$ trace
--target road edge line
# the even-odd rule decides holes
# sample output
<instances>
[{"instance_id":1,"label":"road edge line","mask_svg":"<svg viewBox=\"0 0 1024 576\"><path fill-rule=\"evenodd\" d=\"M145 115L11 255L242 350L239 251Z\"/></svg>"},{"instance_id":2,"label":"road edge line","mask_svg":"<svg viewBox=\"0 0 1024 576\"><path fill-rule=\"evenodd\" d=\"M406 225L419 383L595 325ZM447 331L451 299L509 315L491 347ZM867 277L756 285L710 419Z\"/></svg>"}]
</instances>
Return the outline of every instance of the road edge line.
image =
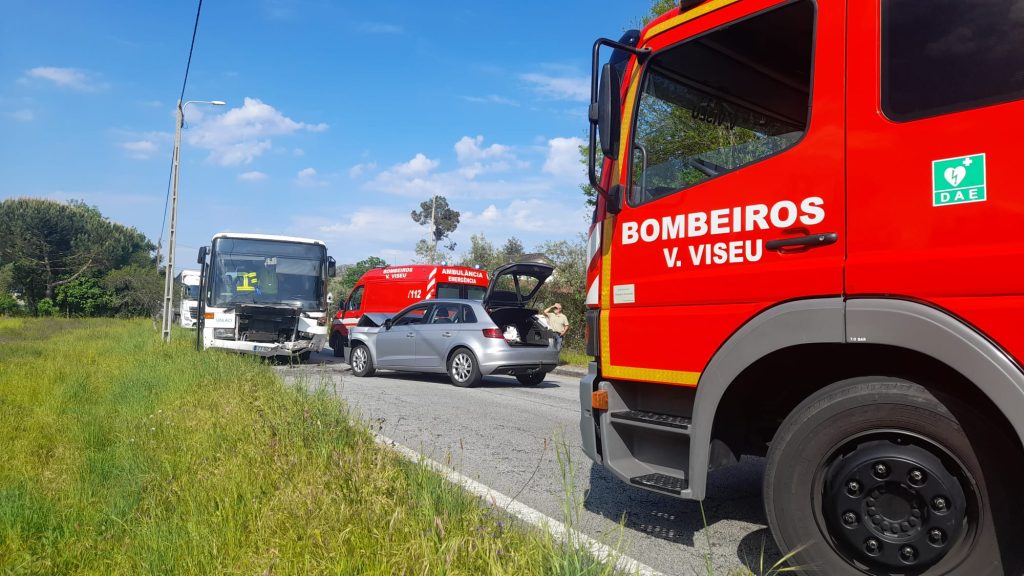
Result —
<instances>
[{"instance_id":1,"label":"road edge line","mask_svg":"<svg viewBox=\"0 0 1024 576\"><path fill-rule=\"evenodd\" d=\"M377 432L372 432L376 443L394 450L411 462L424 465L443 476L448 481L459 486L468 492L528 523L536 527L546 529L557 539L562 542L574 542L601 562L607 562L614 558L616 569L641 576L665 576L664 574L630 557L616 551L604 544L527 505L501 493L413 450Z\"/></svg>"}]
</instances>

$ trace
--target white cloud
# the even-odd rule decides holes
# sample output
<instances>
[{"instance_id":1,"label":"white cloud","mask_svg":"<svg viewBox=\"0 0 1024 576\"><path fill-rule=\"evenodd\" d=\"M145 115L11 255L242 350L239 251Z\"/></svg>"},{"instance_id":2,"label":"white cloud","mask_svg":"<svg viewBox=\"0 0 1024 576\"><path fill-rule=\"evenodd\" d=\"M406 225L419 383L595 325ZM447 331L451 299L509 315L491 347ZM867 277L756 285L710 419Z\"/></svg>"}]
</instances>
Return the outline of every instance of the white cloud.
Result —
<instances>
[{"instance_id":1,"label":"white cloud","mask_svg":"<svg viewBox=\"0 0 1024 576\"><path fill-rule=\"evenodd\" d=\"M240 173L237 178L242 181L250 182L254 182L263 181L268 179L268 175L262 172L258 171L247 171L249 172Z\"/></svg>"},{"instance_id":2,"label":"white cloud","mask_svg":"<svg viewBox=\"0 0 1024 576\"><path fill-rule=\"evenodd\" d=\"M564 180L573 181L582 181L584 174L584 169L580 162L581 157L579 147L585 143L582 139L574 137L556 137L548 141L547 157L543 166L543 171Z\"/></svg>"},{"instance_id":3,"label":"white cloud","mask_svg":"<svg viewBox=\"0 0 1024 576\"><path fill-rule=\"evenodd\" d=\"M360 163L353 166L348 170L349 177L354 179L358 178L367 172L375 170L377 168L377 164L374 162L367 163Z\"/></svg>"},{"instance_id":4,"label":"white cloud","mask_svg":"<svg viewBox=\"0 0 1024 576\"><path fill-rule=\"evenodd\" d=\"M210 151L209 160L225 166L247 164L271 148L273 136L287 136L302 132L321 132L329 128L326 123L309 124L292 120L273 107L257 99L246 97L242 107L232 109L223 114L215 116L208 120L200 116L195 125L188 133L187 139L190 144Z\"/></svg>"},{"instance_id":5,"label":"white cloud","mask_svg":"<svg viewBox=\"0 0 1024 576\"><path fill-rule=\"evenodd\" d=\"M14 119L21 122L30 122L35 119L35 115L33 111L29 109L21 109L10 113L9 115Z\"/></svg>"},{"instance_id":6,"label":"white cloud","mask_svg":"<svg viewBox=\"0 0 1024 576\"><path fill-rule=\"evenodd\" d=\"M126 142L120 144L121 148L125 150L129 157L137 159L149 159L158 149L157 144L151 140L139 140Z\"/></svg>"},{"instance_id":7,"label":"white cloud","mask_svg":"<svg viewBox=\"0 0 1024 576\"><path fill-rule=\"evenodd\" d=\"M484 103L504 105L518 107L519 103L516 101L508 98L493 94L491 94L484 96L464 96L463 99L470 102L479 103Z\"/></svg>"},{"instance_id":8,"label":"white cloud","mask_svg":"<svg viewBox=\"0 0 1024 576\"><path fill-rule=\"evenodd\" d=\"M492 144L484 149L482 146L484 137L479 135L474 138L467 136L462 137L454 146L458 161L461 163L473 162L486 159L509 157L510 153L509 147L498 144Z\"/></svg>"},{"instance_id":9,"label":"white cloud","mask_svg":"<svg viewBox=\"0 0 1024 576\"><path fill-rule=\"evenodd\" d=\"M297 173L295 182L297 186L306 187L317 187L326 186L326 182L319 179L317 171L313 167L308 167L301 170Z\"/></svg>"},{"instance_id":10,"label":"white cloud","mask_svg":"<svg viewBox=\"0 0 1024 576\"><path fill-rule=\"evenodd\" d=\"M409 161L392 167L391 171L395 174L400 176L407 177L424 176L440 165L440 161L427 158L423 153L418 153Z\"/></svg>"},{"instance_id":11,"label":"white cloud","mask_svg":"<svg viewBox=\"0 0 1024 576\"><path fill-rule=\"evenodd\" d=\"M441 163L420 153L408 162L396 165L379 173L364 186L367 190L411 197L428 197L439 194L451 198L483 199L543 193L551 187L548 183L528 176L512 181L478 178L482 175L505 172L514 167L524 169L528 167L530 163L519 160L512 152L510 147L498 144L483 147L483 136L471 137L466 136L460 139L454 147L460 165L457 169L449 171L435 171Z\"/></svg>"},{"instance_id":12,"label":"white cloud","mask_svg":"<svg viewBox=\"0 0 1024 576\"><path fill-rule=\"evenodd\" d=\"M456 143L454 147L460 167L458 171L464 177L471 180L477 178L480 174L503 172L515 166L525 168L528 164L518 160L512 152L510 147L499 144L492 144L486 147L482 146L484 138L478 135L474 139L466 135Z\"/></svg>"},{"instance_id":13,"label":"white cloud","mask_svg":"<svg viewBox=\"0 0 1024 576\"><path fill-rule=\"evenodd\" d=\"M108 85L92 80L86 72L73 68L49 67L38 67L30 69L26 73L26 77L30 78L47 80L60 87L85 92L97 92L107 89Z\"/></svg>"},{"instance_id":14,"label":"white cloud","mask_svg":"<svg viewBox=\"0 0 1024 576\"><path fill-rule=\"evenodd\" d=\"M296 148L292 150L292 155L296 157L302 157L306 154L305 153L304 149L300 148Z\"/></svg>"},{"instance_id":15,"label":"white cloud","mask_svg":"<svg viewBox=\"0 0 1024 576\"><path fill-rule=\"evenodd\" d=\"M465 211L461 215L456 240L466 245L470 236L475 233L482 233L492 240L496 229L503 233L519 236L521 240L529 240L528 244L551 240L571 238L586 230L586 223L589 211L582 202L568 203L553 199L517 199L500 208L495 204L491 204L478 213Z\"/></svg>"},{"instance_id":16,"label":"white cloud","mask_svg":"<svg viewBox=\"0 0 1024 576\"><path fill-rule=\"evenodd\" d=\"M409 211L396 209L392 207L368 207L359 208L334 219L308 218L300 222L304 228L314 230L318 237L328 240L357 240L364 243L380 244L390 247L397 245L406 245L412 247L425 233L425 227L418 225L410 218Z\"/></svg>"},{"instance_id":17,"label":"white cloud","mask_svg":"<svg viewBox=\"0 0 1024 576\"><path fill-rule=\"evenodd\" d=\"M584 102L590 99L590 81L588 77L562 70L562 74L558 75L543 73L529 73L520 75L521 79L532 85L536 91L549 98L560 100L570 100Z\"/></svg>"}]
</instances>

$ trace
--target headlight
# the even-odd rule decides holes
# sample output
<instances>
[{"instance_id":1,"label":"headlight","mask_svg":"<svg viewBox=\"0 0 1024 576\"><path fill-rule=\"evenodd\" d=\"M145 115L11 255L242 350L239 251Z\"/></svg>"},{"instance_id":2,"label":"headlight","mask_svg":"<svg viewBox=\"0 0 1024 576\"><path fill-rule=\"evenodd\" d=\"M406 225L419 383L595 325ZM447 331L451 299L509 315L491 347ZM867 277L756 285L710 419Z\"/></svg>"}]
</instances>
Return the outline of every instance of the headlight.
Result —
<instances>
[{"instance_id":1,"label":"headlight","mask_svg":"<svg viewBox=\"0 0 1024 576\"><path fill-rule=\"evenodd\" d=\"M224 340L234 340L234 328L215 328L213 331L214 338Z\"/></svg>"},{"instance_id":2,"label":"headlight","mask_svg":"<svg viewBox=\"0 0 1024 576\"><path fill-rule=\"evenodd\" d=\"M307 332L299 331L297 335L298 339L307 340L311 340L315 337L314 336L313 334Z\"/></svg>"}]
</instances>

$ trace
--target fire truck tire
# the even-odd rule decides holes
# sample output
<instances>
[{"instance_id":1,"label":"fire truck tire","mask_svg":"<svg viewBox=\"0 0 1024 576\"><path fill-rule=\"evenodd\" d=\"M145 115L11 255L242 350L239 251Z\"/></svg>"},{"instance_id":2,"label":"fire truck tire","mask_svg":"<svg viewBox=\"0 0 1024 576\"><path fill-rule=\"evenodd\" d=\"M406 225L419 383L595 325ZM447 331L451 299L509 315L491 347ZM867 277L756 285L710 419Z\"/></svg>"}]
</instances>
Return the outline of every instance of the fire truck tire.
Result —
<instances>
[{"instance_id":1,"label":"fire truck tire","mask_svg":"<svg viewBox=\"0 0 1024 576\"><path fill-rule=\"evenodd\" d=\"M479 384L482 379L482 375L475 355L467 348L458 348L453 352L448 361L448 373L453 384L462 387L473 387Z\"/></svg>"},{"instance_id":2,"label":"fire truck tire","mask_svg":"<svg viewBox=\"0 0 1024 576\"><path fill-rule=\"evenodd\" d=\"M332 332L329 341L329 345L332 349L333 355L340 358L344 357L344 348L339 340L341 340L339 335Z\"/></svg>"},{"instance_id":3,"label":"fire truck tire","mask_svg":"<svg viewBox=\"0 0 1024 576\"><path fill-rule=\"evenodd\" d=\"M369 377L375 375L375 370L369 349L363 344L355 344L352 348L350 361L350 365L355 376L362 377Z\"/></svg>"},{"instance_id":4,"label":"fire truck tire","mask_svg":"<svg viewBox=\"0 0 1024 576\"><path fill-rule=\"evenodd\" d=\"M304 351L306 352L301 352L298 357L300 361L304 363L309 361L309 360L311 356L311 352L309 351Z\"/></svg>"},{"instance_id":5,"label":"fire truck tire","mask_svg":"<svg viewBox=\"0 0 1024 576\"><path fill-rule=\"evenodd\" d=\"M845 379L821 390L798 405L784 421L771 442L765 470L763 492L768 523L782 553L794 552L789 565L832 576L896 574L993 576L1020 573L1019 545L1012 542L1021 532L1019 501L1014 495L1006 455L1017 448L1001 434L976 435L994 428L978 412L942 395L941 400L924 387L908 381L883 377Z\"/></svg>"}]
</instances>

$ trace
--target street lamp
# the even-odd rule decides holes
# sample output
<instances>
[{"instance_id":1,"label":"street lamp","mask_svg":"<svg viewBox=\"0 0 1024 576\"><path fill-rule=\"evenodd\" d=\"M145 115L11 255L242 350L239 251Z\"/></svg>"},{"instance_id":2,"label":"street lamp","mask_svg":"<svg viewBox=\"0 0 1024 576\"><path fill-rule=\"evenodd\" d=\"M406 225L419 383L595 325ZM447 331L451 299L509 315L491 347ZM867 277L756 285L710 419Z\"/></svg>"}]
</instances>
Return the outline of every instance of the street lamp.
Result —
<instances>
[{"instance_id":1,"label":"street lamp","mask_svg":"<svg viewBox=\"0 0 1024 576\"><path fill-rule=\"evenodd\" d=\"M172 189L171 210L169 230L169 242L165 272L165 285L162 330L162 334L164 342L170 342L173 317L173 277L176 237L176 217L178 193L178 181L181 131L184 123L184 108L190 104L207 104L221 106L226 105L224 101L217 100L211 101L187 101L183 103L179 100L176 112L176 128L174 145L172 157Z\"/></svg>"}]
</instances>

